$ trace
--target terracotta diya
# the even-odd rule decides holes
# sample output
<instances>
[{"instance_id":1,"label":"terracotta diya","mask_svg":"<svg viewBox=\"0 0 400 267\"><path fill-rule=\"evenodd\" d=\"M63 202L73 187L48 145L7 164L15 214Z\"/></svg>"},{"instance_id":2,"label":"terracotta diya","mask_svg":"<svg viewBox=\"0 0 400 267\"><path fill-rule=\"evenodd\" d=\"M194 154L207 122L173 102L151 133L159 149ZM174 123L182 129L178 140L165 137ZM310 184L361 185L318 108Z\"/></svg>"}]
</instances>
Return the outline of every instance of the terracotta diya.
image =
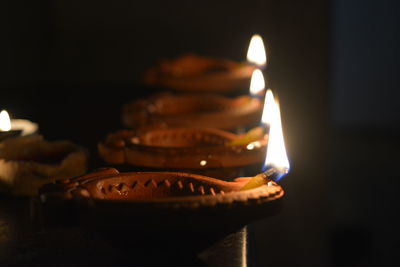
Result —
<instances>
[{"instance_id":1,"label":"terracotta diya","mask_svg":"<svg viewBox=\"0 0 400 267\"><path fill-rule=\"evenodd\" d=\"M185 94L177 95L164 93L151 96L149 98L134 101L125 105L122 110L122 120L125 127L132 128L157 123L164 123L171 127L207 127L228 130L235 130L239 128L251 127L259 123L261 116L263 107L263 103L260 99L247 96L241 96L233 98L210 94L206 95L192 94Z\"/></svg>"},{"instance_id":2,"label":"terracotta diya","mask_svg":"<svg viewBox=\"0 0 400 267\"><path fill-rule=\"evenodd\" d=\"M283 189L273 181L269 181L257 187L247 190L240 190L251 177L242 177L232 182L228 182L213 178L193 174L174 172L137 172L119 173L116 169L108 168L99 170L76 178L60 180L42 187L40 191L42 205L62 208L59 204L63 202L74 203L75 209L79 213L79 217L90 229L98 231L108 239L116 244L132 245L140 248L157 247L162 246L164 250L168 250L169 245L184 247L190 247L195 251L199 250L213 242L255 220L267 217L279 211L281 200L284 194ZM178 247L170 247L174 252L179 251Z\"/></svg>"},{"instance_id":3,"label":"terracotta diya","mask_svg":"<svg viewBox=\"0 0 400 267\"><path fill-rule=\"evenodd\" d=\"M125 165L151 169L152 170L169 170L190 172L194 173L207 175L220 178L237 177L244 168L253 168L260 169L266 153L267 137L263 132L255 136L256 140L249 140L241 145L234 142L242 136L216 129L208 128L150 128L142 130L122 130L108 135L104 142L98 144L98 151L102 159L106 162L113 165Z\"/></svg>"},{"instance_id":4,"label":"terracotta diya","mask_svg":"<svg viewBox=\"0 0 400 267\"><path fill-rule=\"evenodd\" d=\"M239 92L248 86L252 72L255 67L245 63L239 63L229 60L216 58L206 57L190 54L171 60L164 60L160 62L154 67L147 70L144 76L144 83L151 86L160 87L187 92L211 92L226 93Z\"/></svg>"}]
</instances>

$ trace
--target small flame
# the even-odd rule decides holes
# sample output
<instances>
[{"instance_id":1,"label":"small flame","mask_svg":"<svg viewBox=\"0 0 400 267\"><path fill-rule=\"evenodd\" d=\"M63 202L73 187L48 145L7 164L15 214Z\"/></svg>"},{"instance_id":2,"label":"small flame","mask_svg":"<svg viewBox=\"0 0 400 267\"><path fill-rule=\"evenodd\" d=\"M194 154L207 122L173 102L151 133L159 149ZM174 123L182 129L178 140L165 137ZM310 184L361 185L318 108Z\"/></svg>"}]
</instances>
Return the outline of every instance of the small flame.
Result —
<instances>
[{"instance_id":1,"label":"small flame","mask_svg":"<svg viewBox=\"0 0 400 267\"><path fill-rule=\"evenodd\" d=\"M6 110L2 110L0 113L0 131L10 131L11 129L11 123L9 115L7 111Z\"/></svg>"},{"instance_id":2,"label":"small flame","mask_svg":"<svg viewBox=\"0 0 400 267\"><path fill-rule=\"evenodd\" d=\"M262 116L262 120L261 118L262 123L269 126L272 120L275 107L275 100L272 92L271 89L268 89L265 96L263 111Z\"/></svg>"},{"instance_id":3,"label":"small flame","mask_svg":"<svg viewBox=\"0 0 400 267\"><path fill-rule=\"evenodd\" d=\"M279 102L276 99L272 108L271 108L270 124L269 138L266 158L265 161L265 167L274 167L280 170L281 175L277 179L277 180L289 171L290 166L285 147L280 114Z\"/></svg>"},{"instance_id":4,"label":"small flame","mask_svg":"<svg viewBox=\"0 0 400 267\"><path fill-rule=\"evenodd\" d=\"M266 54L264 46L263 41L260 35L256 34L252 36L248 50L247 55L247 60L251 63L255 64L258 66L262 67L266 65L267 57L266 59Z\"/></svg>"},{"instance_id":5,"label":"small flame","mask_svg":"<svg viewBox=\"0 0 400 267\"><path fill-rule=\"evenodd\" d=\"M250 94L253 96L255 96L262 92L265 88L265 83L262 71L258 69L255 69L252 74L250 85Z\"/></svg>"}]
</instances>

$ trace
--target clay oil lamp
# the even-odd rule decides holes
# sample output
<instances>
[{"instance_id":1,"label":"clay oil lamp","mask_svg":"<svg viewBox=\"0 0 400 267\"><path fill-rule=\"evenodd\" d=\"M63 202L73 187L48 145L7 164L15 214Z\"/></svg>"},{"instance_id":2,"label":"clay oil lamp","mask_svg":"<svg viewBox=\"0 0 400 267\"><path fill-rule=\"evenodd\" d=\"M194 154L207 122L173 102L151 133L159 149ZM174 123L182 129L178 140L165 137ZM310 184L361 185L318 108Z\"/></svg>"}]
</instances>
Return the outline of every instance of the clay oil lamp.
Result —
<instances>
[{"instance_id":1,"label":"clay oil lamp","mask_svg":"<svg viewBox=\"0 0 400 267\"><path fill-rule=\"evenodd\" d=\"M250 137L235 134L217 129L207 128L159 128L140 132L123 130L109 135L106 140L98 145L98 151L102 159L112 166L118 166L131 171L133 167L138 170L159 170L182 171L206 175L221 178L233 177L238 175L244 168L259 169L262 164L267 142L267 136L261 131L256 130L252 132Z\"/></svg>"},{"instance_id":2,"label":"clay oil lamp","mask_svg":"<svg viewBox=\"0 0 400 267\"><path fill-rule=\"evenodd\" d=\"M151 68L145 73L144 80L145 84L155 87L159 87L184 92L221 93L235 93L243 91L249 83L253 70L257 67L259 68L265 66L266 62L265 50L260 35L254 35L251 40L248 51L248 62L239 63L231 60L201 56L190 54L186 55L170 60L164 60L158 63L155 67Z\"/></svg>"},{"instance_id":3,"label":"clay oil lamp","mask_svg":"<svg viewBox=\"0 0 400 267\"><path fill-rule=\"evenodd\" d=\"M55 209L59 210L67 205L74 212L67 214L78 220L91 231L99 233L110 243L120 248L129 250L135 248L134 253L141 251L139 255L157 251L157 255L169 255L173 257L183 250L193 253L199 252L211 244L231 233L236 231L252 221L270 216L279 211L284 191L278 184L266 178L263 184L247 190L241 190L251 178L245 177L229 182L213 178L193 174L174 172L134 172L120 173L115 169L103 169L77 178L61 180L55 183L46 185L40 189L40 198L43 204L45 216L51 216L54 212L45 213Z\"/></svg>"},{"instance_id":4,"label":"clay oil lamp","mask_svg":"<svg viewBox=\"0 0 400 267\"><path fill-rule=\"evenodd\" d=\"M160 62L154 67L146 71L144 78L144 83L149 86L165 88L185 92L230 93L240 91L248 84L251 74L255 67L245 63L239 63L231 60L214 58L189 54L170 60L164 60Z\"/></svg>"},{"instance_id":5,"label":"clay oil lamp","mask_svg":"<svg viewBox=\"0 0 400 267\"><path fill-rule=\"evenodd\" d=\"M162 123L172 127L202 127L217 128L227 130L234 130L256 124L259 122L262 110L262 101L256 98L245 96L230 98L218 95L192 95L158 94L143 100L134 101L124 106L122 113L122 120L125 127L130 128L135 128L156 123Z\"/></svg>"},{"instance_id":6,"label":"clay oil lamp","mask_svg":"<svg viewBox=\"0 0 400 267\"><path fill-rule=\"evenodd\" d=\"M263 105L263 99L265 84L262 72L258 69L253 71L250 86L250 95L245 95L232 98L219 95L208 94L204 95L194 94L182 94L178 95L165 93L151 96L146 99L142 99L134 101L124 106L122 112L122 120L124 125L128 128L136 128L157 123L165 124L169 127L198 127L215 128L234 131L239 129L248 128L258 124L262 113Z\"/></svg>"}]
</instances>

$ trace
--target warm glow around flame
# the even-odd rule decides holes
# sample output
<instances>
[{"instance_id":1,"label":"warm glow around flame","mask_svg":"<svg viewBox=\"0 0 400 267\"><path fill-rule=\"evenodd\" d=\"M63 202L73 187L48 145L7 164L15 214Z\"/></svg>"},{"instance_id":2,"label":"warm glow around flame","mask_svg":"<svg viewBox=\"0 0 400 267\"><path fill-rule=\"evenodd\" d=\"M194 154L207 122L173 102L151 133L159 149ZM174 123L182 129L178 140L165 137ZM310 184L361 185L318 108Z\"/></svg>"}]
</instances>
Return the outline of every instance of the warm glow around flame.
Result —
<instances>
[{"instance_id":1,"label":"warm glow around flame","mask_svg":"<svg viewBox=\"0 0 400 267\"><path fill-rule=\"evenodd\" d=\"M261 67L261 66L265 66L267 60L266 58L266 54L263 41L260 35L256 34L252 36L248 50L247 55L247 60L251 63L255 64Z\"/></svg>"},{"instance_id":2,"label":"warm glow around flame","mask_svg":"<svg viewBox=\"0 0 400 267\"><path fill-rule=\"evenodd\" d=\"M252 74L251 78L250 87L250 94L253 95L257 95L264 90L265 86L265 83L262 71L258 69L255 69Z\"/></svg>"},{"instance_id":3,"label":"warm glow around flame","mask_svg":"<svg viewBox=\"0 0 400 267\"><path fill-rule=\"evenodd\" d=\"M11 123L9 115L7 111L6 110L2 110L0 113L0 130L3 131L10 131L11 129Z\"/></svg>"},{"instance_id":4,"label":"warm glow around flame","mask_svg":"<svg viewBox=\"0 0 400 267\"><path fill-rule=\"evenodd\" d=\"M287 171L290 167L286 152L282 128L280 112L279 103L276 99L273 106L269 112L271 112L270 121L270 127L267 152L265 163L265 166L272 166L278 168L278 169Z\"/></svg>"}]
</instances>

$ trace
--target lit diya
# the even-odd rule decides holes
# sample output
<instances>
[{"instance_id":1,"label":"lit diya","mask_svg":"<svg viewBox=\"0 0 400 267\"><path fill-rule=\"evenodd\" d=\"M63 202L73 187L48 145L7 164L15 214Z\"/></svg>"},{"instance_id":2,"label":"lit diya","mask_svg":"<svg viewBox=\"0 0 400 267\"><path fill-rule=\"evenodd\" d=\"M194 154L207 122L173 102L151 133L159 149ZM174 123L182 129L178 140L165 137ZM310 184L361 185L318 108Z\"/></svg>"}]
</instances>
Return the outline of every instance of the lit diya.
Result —
<instances>
[{"instance_id":1,"label":"lit diya","mask_svg":"<svg viewBox=\"0 0 400 267\"><path fill-rule=\"evenodd\" d=\"M255 67L263 67L266 63L266 58L265 51L261 37L258 35L254 35L251 40L247 55L248 62L239 63L231 60L201 56L192 54L185 55L174 59L160 61L156 66L147 70L144 76L144 83L151 86L173 89L178 91L191 92L201 92L226 93L239 92L246 88Z\"/></svg>"},{"instance_id":2,"label":"lit diya","mask_svg":"<svg viewBox=\"0 0 400 267\"><path fill-rule=\"evenodd\" d=\"M259 168L262 164L267 142L267 137L261 127L258 127L246 134L238 135L217 129L207 128L156 128L139 131L122 130L107 136L106 140L98 145L98 151L103 160L112 165L124 165L140 167L155 170L168 170L192 172L215 176L221 178L228 176L237 176L240 169L246 166L250 168L255 166Z\"/></svg>"},{"instance_id":3,"label":"lit diya","mask_svg":"<svg viewBox=\"0 0 400 267\"><path fill-rule=\"evenodd\" d=\"M146 71L144 78L144 82L146 85L188 92L235 92L243 90L250 79L254 66L244 63L240 63L225 59L220 59L189 54L175 59L161 61L154 67Z\"/></svg>"},{"instance_id":4,"label":"lit diya","mask_svg":"<svg viewBox=\"0 0 400 267\"><path fill-rule=\"evenodd\" d=\"M193 174L174 172L134 172L120 173L114 168L99 170L77 178L61 180L54 183L43 186L40 191L45 214L49 210L48 216L54 216L54 210L60 212L63 207L69 206L68 217L72 216L90 229L98 232L114 245L129 249L133 247L139 250L158 250L162 247L161 254L172 250L174 256L183 248L198 252L228 234L238 230L245 225L255 220L271 216L279 211L284 191L278 184L266 178L264 183L248 190L240 190L251 178L243 177L232 182L228 182L213 178Z\"/></svg>"}]
</instances>

